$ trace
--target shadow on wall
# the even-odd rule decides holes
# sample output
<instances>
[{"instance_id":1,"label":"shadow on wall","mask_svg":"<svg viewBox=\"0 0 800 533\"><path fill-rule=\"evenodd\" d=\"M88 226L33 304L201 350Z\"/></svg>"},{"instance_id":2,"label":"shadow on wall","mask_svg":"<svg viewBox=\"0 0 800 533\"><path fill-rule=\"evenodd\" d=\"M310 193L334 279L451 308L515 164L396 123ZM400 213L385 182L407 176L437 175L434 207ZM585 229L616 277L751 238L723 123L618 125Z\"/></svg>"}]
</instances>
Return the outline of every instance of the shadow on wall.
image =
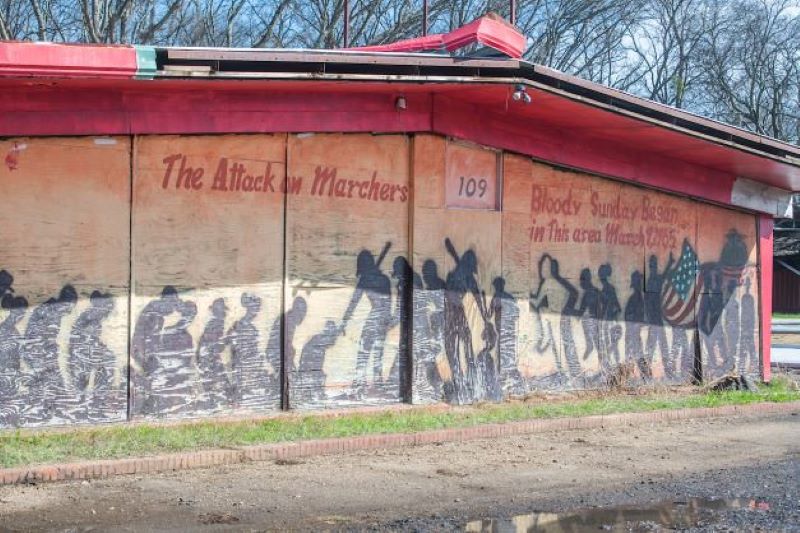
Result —
<instances>
[{"instance_id":1,"label":"shadow on wall","mask_svg":"<svg viewBox=\"0 0 800 533\"><path fill-rule=\"evenodd\" d=\"M232 312L223 298L214 299L196 340L188 330L197 318L197 305L169 285L145 305L133 323L131 342L131 415L136 416L188 415L234 409L256 410L279 407L283 391L298 405L333 405L378 396L393 400L440 401L460 404L526 393L542 387L573 388L605 385L621 365L635 366L642 382L653 380L653 359L659 354L667 382L699 379L701 352L704 377L747 371L757 366L755 289L745 275L747 248L738 232L730 230L718 261L701 264L688 241L683 242L680 258L670 256L663 267L656 256L649 257L648 276L637 270L630 273L630 286L623 288L611 284L613 264L582 268L577 285L562 275L558 259L547 252L539 257L527 304L534 317L534 349L539 356L551 358L556 373L531 380L520 373L518 350L520 307L500 276L493 280L491 297L478 284L480 261L474 250L458 250L449 238L442 243L454 264L442 279L439 265L432 259L425 260L418 275L403 256L395 256L389 274L382 267L392 243L376 253L361 249L356 258L356 284L341 320L330 320L300 348L299 362L295 368L294 333L310 312L304 297L296 296L286 314L263 324L257 322L263 298L247 292L241 293L234 323L225 329ZM127 368L119 368L116 356L102 341L103 323L116 305L110 295L94 290L69 331L65 369L58 363L63 319L75 311L78 296L73 286L65 285L60 293L30 310L25 297L15 294L12 273L2 270L0 282L0 427L77 422L99 422L124 419L127 411ZM353 362L353 382L347 390L329 395L326 386L325 358L362 301L369 305ZM387 374L384 370L384 346L390 329L399 328L401 345ZM286 346L286 385L281 374L281 346ZM596 356L600 369L587 374L586 361ZM478 309L477 316L471 316L467 308ZM408 365L408 353L413 354L414 365ZM27 315L27 327L18 326Z\"/></svg>"}]
</instances>

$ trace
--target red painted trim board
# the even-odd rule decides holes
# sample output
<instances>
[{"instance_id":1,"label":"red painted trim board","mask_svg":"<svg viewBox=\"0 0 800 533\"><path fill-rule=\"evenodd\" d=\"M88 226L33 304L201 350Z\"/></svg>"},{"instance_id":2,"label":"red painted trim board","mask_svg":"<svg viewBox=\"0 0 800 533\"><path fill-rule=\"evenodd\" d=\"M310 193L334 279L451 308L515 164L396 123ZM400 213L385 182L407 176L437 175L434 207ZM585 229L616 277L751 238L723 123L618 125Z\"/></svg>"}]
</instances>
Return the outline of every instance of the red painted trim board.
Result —
<instances>
[{"instance_id":1,"label":"red painted trim board","mask_svg":"<svg viewBox=\"0 0 800 533\"><path fill-rule=\"evenodd\" d=\"M768 215L759 215L758 220L759 250L759 276L761 332L762 375L764 382L769 382L771 378L771 338L772 304L773 260L773 234L774 220Z\"/></svg>"}]
</instances>

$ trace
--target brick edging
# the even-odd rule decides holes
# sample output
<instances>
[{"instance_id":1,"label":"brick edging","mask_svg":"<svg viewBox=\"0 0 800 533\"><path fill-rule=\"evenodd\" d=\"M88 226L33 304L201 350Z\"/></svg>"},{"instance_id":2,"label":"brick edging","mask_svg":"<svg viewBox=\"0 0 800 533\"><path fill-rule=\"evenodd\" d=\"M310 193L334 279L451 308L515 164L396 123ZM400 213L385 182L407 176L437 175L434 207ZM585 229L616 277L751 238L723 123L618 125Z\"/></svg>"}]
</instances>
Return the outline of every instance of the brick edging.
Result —
<instances>
[{"instance_id":1,"label":"brick edging","mask_svg":"<svg viewBox=\"0 0 800 533\"><path fill-rule=\"evenodd\" d=\"M764 403L744 405L732 405L709 408L693 408L599 415L571 418L535 419L505 423L407 433L381 434L248 446L231 449L214 449L147 457L92 461L0 469L0 484L104 478L124 474L143 474L241 463L251 461L278 460L365 450L386 449L445 442L459 442L484 438L494 438L566 430L620 427L632 425L680 420L745 415L789 413L800 410L800 402Z\"/></svg>"}]
</instances>

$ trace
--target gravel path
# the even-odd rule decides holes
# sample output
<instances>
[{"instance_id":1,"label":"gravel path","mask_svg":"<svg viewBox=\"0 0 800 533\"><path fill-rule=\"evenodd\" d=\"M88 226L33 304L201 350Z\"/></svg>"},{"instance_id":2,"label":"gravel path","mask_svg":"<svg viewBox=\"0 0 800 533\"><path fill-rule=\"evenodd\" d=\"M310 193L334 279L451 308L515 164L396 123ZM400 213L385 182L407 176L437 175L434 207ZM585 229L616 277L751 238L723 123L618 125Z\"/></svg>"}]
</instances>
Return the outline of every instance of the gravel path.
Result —
<instances>
[{"instance_id":1,"label":"gravel path","mask_svg":"<svg viewBox=\"0 0 800 533\"><path fill-rule=\"evenodd\" d=\"M496 518L495 525L507 524L506 518L539 510L557 512L619 506L650 506L658 502L685 501L692 497L743 498L754 507L701 513L699 531L718 531L748 529L800 531L800 415L718 419L611 429L563 432L304 459L298 462L258 463L139 477L121 477L100 481L0 487L0 531L106 531L257 531L283 529L404 530L462 530L469 521ZM594 524L589 530L596 531L604 525ZM643 522L637 528L657 527Z\"/></svg>"}]
</instances>

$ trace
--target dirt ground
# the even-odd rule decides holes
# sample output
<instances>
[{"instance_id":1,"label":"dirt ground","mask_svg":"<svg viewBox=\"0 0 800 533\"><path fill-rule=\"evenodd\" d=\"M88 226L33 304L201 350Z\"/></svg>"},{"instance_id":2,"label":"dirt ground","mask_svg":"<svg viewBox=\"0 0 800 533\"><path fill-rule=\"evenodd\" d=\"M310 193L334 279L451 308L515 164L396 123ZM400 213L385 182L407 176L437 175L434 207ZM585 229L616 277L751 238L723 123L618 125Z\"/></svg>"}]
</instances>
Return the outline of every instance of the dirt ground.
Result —
<instances>
[{"instance_id":1,"label":"dirt ground","mask_svg":"<svg viewBox=\"0 0 800 533\"><path fill-rule=\"evenodd\" d=\"M539 510L554 512L629 504L640 505L698 497L753 499L757 507L705 515L698 530L800 530L800 415L787 416L718 419L599 430L583 430L353 454L311 458L295 462L249 464L139 477L124 476L102 481L0 487L0 531L137 531L394 530L462 530L470 520L507 517Z\"/></svg>"}]
</instances>

